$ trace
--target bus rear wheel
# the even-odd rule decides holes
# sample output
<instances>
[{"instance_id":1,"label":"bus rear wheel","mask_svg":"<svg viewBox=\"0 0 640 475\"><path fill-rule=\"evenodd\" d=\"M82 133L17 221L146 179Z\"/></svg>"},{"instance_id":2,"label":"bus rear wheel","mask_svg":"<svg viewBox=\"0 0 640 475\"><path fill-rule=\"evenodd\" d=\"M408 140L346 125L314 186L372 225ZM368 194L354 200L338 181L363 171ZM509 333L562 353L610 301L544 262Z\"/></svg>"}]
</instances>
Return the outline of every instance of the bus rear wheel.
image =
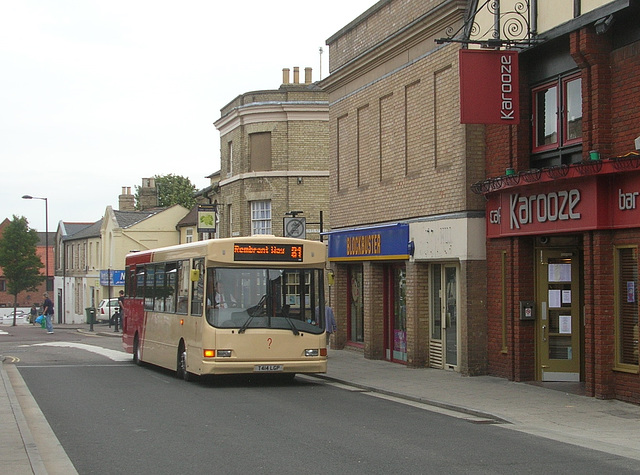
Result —
<instances>
[{"instance_id":1,"label":"bus rear wheel","mask_svg":"<svg viewBox=\"0 0 640 475\"><path fill-rule=\"evenodd\" d=\"M136 335L134 339L133 354L133 360L136 365L140 366L144 365L141 359L141 345L140 347L138 336Z\"/></svg>"},{"instance_id":2,"label":"bus rear wheel","mask_svg":"<svg viewBox=\"0 0 640 475\"><path fill-rule=\"evenodd\" d=\"M177 359L177 365L176 374L179 379L183 379L185 381L190 381L190 374L187 370L187 353L183 343L181 343L178 350Z\"/></svg>"}]
</instances>

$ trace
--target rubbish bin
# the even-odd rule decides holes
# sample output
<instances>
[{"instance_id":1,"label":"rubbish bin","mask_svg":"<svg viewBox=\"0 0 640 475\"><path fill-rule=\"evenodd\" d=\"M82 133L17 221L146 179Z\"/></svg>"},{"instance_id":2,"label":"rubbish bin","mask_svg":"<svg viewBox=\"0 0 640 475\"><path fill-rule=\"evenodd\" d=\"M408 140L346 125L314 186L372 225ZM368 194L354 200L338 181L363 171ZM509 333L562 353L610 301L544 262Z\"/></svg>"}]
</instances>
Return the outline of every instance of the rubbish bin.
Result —
<instances>
[{"instance_id":1,"label":"rubbish bin","mask_svg":"<svg viewBox=\"0 0 640 475\"><path fill-rule=\"evenodd\" d=\"M85 310L87 321L86 323L90 324L95 323L96 312L96 308L92 307L86 307Z\"/></svg>"}]
</instances>

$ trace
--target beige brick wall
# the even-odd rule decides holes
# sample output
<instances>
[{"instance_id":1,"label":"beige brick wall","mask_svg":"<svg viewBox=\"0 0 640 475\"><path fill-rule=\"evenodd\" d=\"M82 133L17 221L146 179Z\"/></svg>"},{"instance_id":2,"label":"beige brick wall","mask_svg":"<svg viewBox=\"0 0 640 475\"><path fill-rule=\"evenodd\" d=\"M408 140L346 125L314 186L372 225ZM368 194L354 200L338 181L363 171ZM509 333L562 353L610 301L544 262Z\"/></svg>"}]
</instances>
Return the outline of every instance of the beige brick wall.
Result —
<instances>
[{"instance_id":1,"label":"beige brick wall","mask_svg":"<svg viewBox=\"0 0 640 475\"><path fill-rule=\"evenodd\" d=\"M484 177L484 154L476 151L466 141L470 136L476 144L481 143L483 137L477 126L466 126L459 123L458 45L449 45L437 49L431 54L394 73L383 77L359 91L336 102L330 108L330 133L337 139L332 143L331 182L331 214L333 228L484 208L483 202L469 192L470 184Z\"/></svg>"},{"instance_id":2,"label":"beige brick wall","mask_svg":"<svg viewBox=\"0 0 640 475\"><path fill-rule=\"evenodd\" d=\"M285 213L294 210L301 210L308 223L307 228L311 230L319 230L319 215L322 210L325 230L329 223L329 205L328 194L329 186L328 167L329 145L328 94L314 86L302 85L288 85L272 91L256 91L240 95L223 108L220 123L240 110L251 120L238 121L235 126L226 128L220 140L221 170L220 197L220 237L246 236L251 234L251 200L271 200L272 232L276 235L283 235L283 220ZM264 172L252 172L250 168L250 134L268 131L271 135L271 170ZM297 120L281 120L278 114L286 104L295 102L309 104L308 110L303 108L303 117L297 116ZM261 107L266 103L275 104L272 115L265 114ZM320 240L319 232L308 232L307 239ZM232 205L232 230L229 225L228 204ZM230 141L234 156L230 157Z\"/></svg>"},{"instance_id":3,"label":"beige brick wall","mask_svg":"<svg viewBox=\"0 0 640 475\"><path fill-rule=\"evenodd\" d=\"M332 72L346 63L367 51L379 43L387 40L390 35L406 27L424 15L426 11L431 11L445 4L459 4L464 10L465 0L391 0L387 1L380 1L373 5L367 16L360 16L327 39L329 47L329 70Z\"/></svg>"}]
</instances>

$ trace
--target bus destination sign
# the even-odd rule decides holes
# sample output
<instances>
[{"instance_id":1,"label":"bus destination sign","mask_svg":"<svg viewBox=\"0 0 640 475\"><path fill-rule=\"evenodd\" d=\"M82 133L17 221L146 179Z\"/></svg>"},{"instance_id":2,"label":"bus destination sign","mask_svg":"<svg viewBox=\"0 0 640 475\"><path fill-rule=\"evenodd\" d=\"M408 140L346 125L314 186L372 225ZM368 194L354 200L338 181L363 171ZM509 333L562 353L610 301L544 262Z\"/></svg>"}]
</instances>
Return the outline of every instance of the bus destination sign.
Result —
<instances>
[{"instance_id":1,"label":"bus destination sign","mask_svg":"<svg viewBox=\"0 0 640 475\"><path fill-rule=\"evenodd\" d=\"M302 262L303 258L303 245L285 244L252 244L234 243L234 261L274 261L297 262Z\"/></svg>"}]
</instances>

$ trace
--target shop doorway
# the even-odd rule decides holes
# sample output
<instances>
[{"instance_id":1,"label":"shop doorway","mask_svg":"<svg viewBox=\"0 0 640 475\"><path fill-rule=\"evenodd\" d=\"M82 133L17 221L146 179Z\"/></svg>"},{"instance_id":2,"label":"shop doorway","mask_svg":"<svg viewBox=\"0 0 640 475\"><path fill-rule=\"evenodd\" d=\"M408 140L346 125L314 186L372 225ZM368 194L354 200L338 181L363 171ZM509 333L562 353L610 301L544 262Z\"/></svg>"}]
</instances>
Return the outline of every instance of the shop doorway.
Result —
<instances>
[{"instance_id":1,"label":"shop doorway","mask_svg":"<svg viewBox=\"0 0 640 475\"><path fill-rule=\"evenodd\" d=\"M458 305L459 299L458 278L458 270L456 265L438 264L431 264L431 313L430 330L429 359L431 367L457 370L458 362Z\"/></svg>"},{"instance_id":2,"label":"shop doorway","mask_svg":"<svg viewBox=\"0 0 640 475\"><path fill-rule=\"evenodd\" d=\"M347 334L349 343L364 344L364 316L363 293L363 270L362 266L350 266L348 269L347 313Z\"/></svg>"},{"instance_id":3,"label":"shop doorway","mask_svg":"<svg viewBox=\"0 0 640 475\"><path fill-rule=\"evenodd\" d=\"M578 251L569 249L538 249L536 259L538 315L536 322L537 373L536 378L541 381L580 381L581 357L581 313L580 260Z\"/></svg>"},{"instance_id":4,"label":"shop doorway","mask_svg":"<svg viewBox=\"0 0 640 475\"><path fill-rule=\"evenodd\" d=\"M383 272L383 283L384 329L385 358L390 361L406 363L407 359L406 318L406 270L404 265L385 265Z\"/></svg>"}]
</instances>

